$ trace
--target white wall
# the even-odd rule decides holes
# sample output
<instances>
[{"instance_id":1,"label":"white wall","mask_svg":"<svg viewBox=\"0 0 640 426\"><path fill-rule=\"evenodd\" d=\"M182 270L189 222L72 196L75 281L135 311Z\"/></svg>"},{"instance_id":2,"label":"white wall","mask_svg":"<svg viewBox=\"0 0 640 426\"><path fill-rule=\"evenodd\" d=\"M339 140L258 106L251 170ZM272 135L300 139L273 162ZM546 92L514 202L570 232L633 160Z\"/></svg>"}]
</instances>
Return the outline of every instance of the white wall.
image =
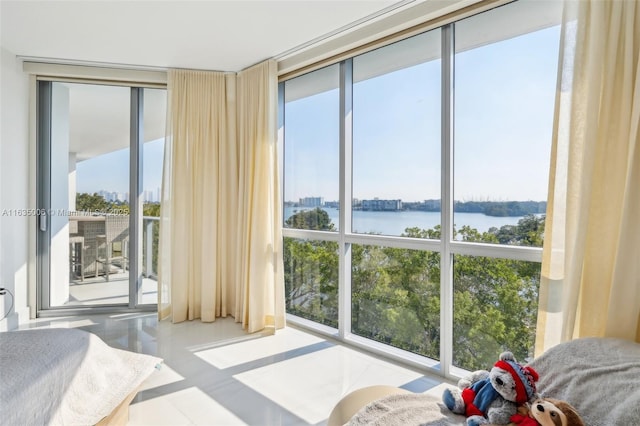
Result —
<instances>
[{"instance_id":1,"label":"white wall","mask_svg":"<svg viewBox=\"0 0 640 426\"><path fill-rule=\"evenodd\" d=\"M76 211L76 204L77 182L76 184L77 176L76 168L77 166L77 154L74 152L69 152L68 161L68 211Z\"/></svg>"},{"instance_id":2,"label":"white wall","mask_svg":"<svg viewBox=\"0 0 640 426\"><path fill-rule=\"evenodd\" d=\"M29 93L29 78L22 70L22 63L11 53L1 46L0 67L0 286L8 289L15 297L14 305L10 312L11 298L9 294L0 297L0 319L8 313L8 317L0 322L0 330L14 329L21 322L29 319L27 285L28 253L28 217L18 215L18 210L27 209L34 206L29 206L29 145L28 141Z\"/></svg>"}]
</instances>

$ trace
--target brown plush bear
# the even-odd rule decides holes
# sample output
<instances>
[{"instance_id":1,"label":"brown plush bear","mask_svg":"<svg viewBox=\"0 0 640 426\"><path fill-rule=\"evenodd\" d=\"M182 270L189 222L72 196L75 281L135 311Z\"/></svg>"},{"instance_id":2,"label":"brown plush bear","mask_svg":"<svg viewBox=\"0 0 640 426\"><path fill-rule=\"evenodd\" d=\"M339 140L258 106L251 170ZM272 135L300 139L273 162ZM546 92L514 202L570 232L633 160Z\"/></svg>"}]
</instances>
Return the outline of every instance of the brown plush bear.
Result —
<instances>
[{"instance_id":1,"label":"brown plush bear","mask_svg":"<svg viewBox=\"0 0 640 426\"><path fill-rule=\"evenodd\" d=\"M533 403L520 406L517 414L513 415L511 419L514 424L520 426L585 426L585 424L573 406L564 401L548 398L542 398L534 401Z\"/></svg>"}]
</instances>

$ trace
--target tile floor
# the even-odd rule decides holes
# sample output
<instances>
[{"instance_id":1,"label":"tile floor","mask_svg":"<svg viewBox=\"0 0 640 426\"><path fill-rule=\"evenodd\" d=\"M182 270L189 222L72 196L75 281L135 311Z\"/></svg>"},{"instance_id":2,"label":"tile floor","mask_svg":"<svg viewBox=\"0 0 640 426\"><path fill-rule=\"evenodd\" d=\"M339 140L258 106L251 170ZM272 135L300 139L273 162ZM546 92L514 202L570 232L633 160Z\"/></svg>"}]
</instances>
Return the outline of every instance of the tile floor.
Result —
<instances>
[{"instance_id":1,"label":"tile floor","mask_svg":"<svg viewBox=\"0 0 640 426\"><path fill-rule=\"evenodd\" d=\"M77 327L94 333L113 347L159 356L165 360L163 366L144 382L141 390L131 406L129 425L324 425L332 408L341 397L356 389L375 384L395 385L415 392L436 391L442 380L362 352L291 326L279 331L274 335L246 334L232 318L220 319L213 323L189 322L177 324L157 321L155 313L140 313L37 319L21 328L48 327Z\"/></svg>"},{"instance_id":2,"label":"tile floor","mask_svg":"<svg viewBox=\"0 0 640 426\"><path fill-rule=\"evenodd\" d=\"M110 280L107 282L103 276L93 277L86 277L83 282L78 279L72 280L69 284L69 300L64 306L81 306L107 304L127 304L129 300L129 272L110 274ZM157 303L157 280L146 277L142 279L142 291L140 304L153 304Z\"/></svg>"}]
</instances>

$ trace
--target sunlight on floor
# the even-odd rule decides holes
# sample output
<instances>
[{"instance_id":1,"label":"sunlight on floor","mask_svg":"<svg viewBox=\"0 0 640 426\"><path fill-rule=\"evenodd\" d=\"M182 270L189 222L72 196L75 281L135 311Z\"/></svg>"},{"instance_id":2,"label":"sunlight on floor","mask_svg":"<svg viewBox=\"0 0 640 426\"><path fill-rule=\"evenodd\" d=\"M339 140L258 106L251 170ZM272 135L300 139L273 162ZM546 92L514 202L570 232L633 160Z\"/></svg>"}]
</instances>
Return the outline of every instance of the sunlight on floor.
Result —
<instances>
[{"instance_id":1,"label":"sunlight on floor","mask_svg":"<svg viewBox=\"0 0 640 426\"><path fill-rule=\"evenodd\" d=\"M214 400L201 390L195 387L191 387L171 394L132 405L129 414L129 425L181 425L185 424L214 425L243 425L243 421Z\"/></svg>"},{"instance_id":2,"label":"sunlight on floor","mask_svg":"<svg viewBox=\"0 0 640 426\"><path fill-rule=\"evenodd\" d=\"M163 365L144 382L130 407L130 425L324 425L330 412L341 397L356 389L371 385L393 385L417 392L435 391L443 380L351 348L291 326L279 331L274 335L246 334L233 318L220 318L213 323L187 322L177 324L158 322L156 313L112 314L57 318L43 318L32 321L24 328L57 327L77 327L96 334L113 347L154 355L164 359Z\"/></svg>"},{"instance_id":3,"label":"sunlight on floor","mask_svg":"<svg viewBox=\"0 0 640 426\"><path fill-rule=\"evenodd\" d=\"M78 306L108 304L127 304L129 301L129 276L128 272L111 274L108 282L103 276L85 278L84 281L76 280L71 281L69 287L69 300L64 306ZM157 281L146 277L142 279L142 296L140 302L142 304L150 304L157 303Z\"/></svg>"},{"instance_id":4,"label":"sunlight on floor","mask_svg":"<svg viewBox=\"0 0 640 426\"><path fill-rule=\"evenodd\" d=\"M318 337L292 329L289 328L279 331L274 335L246 341L242 341L234 344L198 352L194 354L217 368L223 369L232 367L254 361L266 357L271 357L300 349L307 346L325 342L324 340Z\"/></svg>"}]
</instances>

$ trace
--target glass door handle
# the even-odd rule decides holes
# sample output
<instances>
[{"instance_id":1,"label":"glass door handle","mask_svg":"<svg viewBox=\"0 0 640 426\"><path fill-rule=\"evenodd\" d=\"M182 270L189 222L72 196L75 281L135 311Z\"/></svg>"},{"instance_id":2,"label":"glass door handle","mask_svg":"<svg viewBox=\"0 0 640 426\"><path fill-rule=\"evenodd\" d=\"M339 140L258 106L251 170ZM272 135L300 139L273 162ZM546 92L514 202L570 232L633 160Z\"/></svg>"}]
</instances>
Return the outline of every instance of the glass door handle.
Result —
<instances>
[{"instance_id":1,"label":"glass door handle","mask_svg":"<svg viewBox=\"0 0 640 426\"><path fill-rule=\"evenodd\" d=\"M46 214L42 214L38 216L39 218L39 227L40 231L45 232L47 231L47 218Z\"/></svg>"}]
</instances>

